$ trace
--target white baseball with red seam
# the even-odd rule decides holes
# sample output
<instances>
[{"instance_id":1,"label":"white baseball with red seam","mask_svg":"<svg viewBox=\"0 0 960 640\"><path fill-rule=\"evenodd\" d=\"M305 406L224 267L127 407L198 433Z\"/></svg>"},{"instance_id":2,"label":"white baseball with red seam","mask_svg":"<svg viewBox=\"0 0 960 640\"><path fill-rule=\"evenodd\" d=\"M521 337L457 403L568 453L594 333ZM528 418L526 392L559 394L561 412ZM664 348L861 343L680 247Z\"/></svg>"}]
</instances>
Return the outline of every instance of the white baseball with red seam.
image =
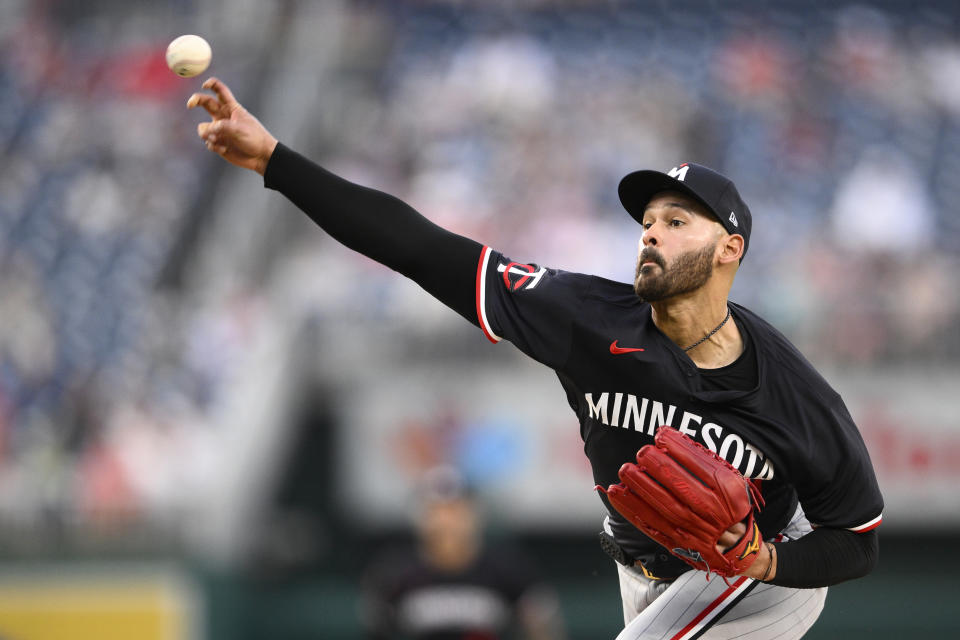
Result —
<instances>
[{"instance_id":1,"label":"white baseball with red seam","mask_svg":"<svg viewBox=\"0 0 960 640\"><path fill-rule=\"evenodd\" d=\"M166 63L173 72L182 77L194 77L207 69L211 61L212 55L211 47L205 39L196 35L183 35L171 41L166 51Z\"/></svg>"}]
</instances>

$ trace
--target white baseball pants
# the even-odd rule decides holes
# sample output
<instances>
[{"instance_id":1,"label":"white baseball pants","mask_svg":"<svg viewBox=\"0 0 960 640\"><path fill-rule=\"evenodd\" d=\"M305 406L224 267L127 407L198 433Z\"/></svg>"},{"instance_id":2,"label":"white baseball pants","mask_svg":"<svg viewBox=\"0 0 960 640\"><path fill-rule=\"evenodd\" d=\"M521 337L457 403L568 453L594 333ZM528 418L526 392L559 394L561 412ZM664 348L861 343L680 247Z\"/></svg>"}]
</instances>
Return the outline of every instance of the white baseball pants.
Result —
<instances>
[{"instance_id":1,"label":"white baseball pants","mask_svg":"<svg viewBox=\"0 0 960 640\"><path fill-rule=\"evenodd\" d=\"M826 600L827 588L797 589L772 585L744 577L730 579L729 587L720 576L712 575L708 581L706 572L690 570L671 582L647 579L639 570L617 564L624 612L625 627L616 640L790 640L802 637L817 620ZM796 539L810 532L811 528L800 507L778 539Z\"/></svg>"}]
</instances>

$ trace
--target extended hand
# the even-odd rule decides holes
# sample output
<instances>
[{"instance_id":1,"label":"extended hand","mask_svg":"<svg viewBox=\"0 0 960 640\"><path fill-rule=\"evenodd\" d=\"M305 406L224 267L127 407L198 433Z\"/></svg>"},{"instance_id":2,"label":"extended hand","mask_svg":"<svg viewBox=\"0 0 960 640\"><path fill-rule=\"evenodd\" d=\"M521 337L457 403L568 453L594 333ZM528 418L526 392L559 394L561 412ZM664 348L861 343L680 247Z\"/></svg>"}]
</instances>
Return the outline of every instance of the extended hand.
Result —
<instances>
[{"instance_id":1,"label":"extended hand","mask_svg":"<svg viewBox=\"0 0 960 640\"><path fill-rule=\"evenodd\" d=\"M187 108L202 106L212 117L212 121L199 123L197 130L199 137L205 141L208 149L215 152L228 161L240 167L253 170L263 175L269 160L278 142L262 124L241 105L237 101L228 87L222 81L212 77L203 82L202 87L213 91L215 95L203 93L194 93L187 102Z\"/></svg>"}]
</instances>

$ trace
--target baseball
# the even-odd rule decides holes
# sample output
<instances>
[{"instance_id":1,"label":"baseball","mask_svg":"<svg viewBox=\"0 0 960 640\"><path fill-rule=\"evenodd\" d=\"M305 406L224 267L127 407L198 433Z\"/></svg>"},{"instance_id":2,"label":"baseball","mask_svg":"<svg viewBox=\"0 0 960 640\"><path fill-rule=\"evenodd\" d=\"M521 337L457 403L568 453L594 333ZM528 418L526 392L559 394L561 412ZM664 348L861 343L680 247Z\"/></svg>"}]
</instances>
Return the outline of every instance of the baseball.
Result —
<instances>
[{"instance_id":1,"label":"baseball","mask_svg":"<svg viewBox=\"0 0 960 640\"><path fill-rule=\"evenodd\" d=\"M166 51L166 61L169 68L180 77L194 77L207 69L211 61L212 51L210 46L205 39L196 35L183 35L171 41Z\"/></svg>"}]
</instances>

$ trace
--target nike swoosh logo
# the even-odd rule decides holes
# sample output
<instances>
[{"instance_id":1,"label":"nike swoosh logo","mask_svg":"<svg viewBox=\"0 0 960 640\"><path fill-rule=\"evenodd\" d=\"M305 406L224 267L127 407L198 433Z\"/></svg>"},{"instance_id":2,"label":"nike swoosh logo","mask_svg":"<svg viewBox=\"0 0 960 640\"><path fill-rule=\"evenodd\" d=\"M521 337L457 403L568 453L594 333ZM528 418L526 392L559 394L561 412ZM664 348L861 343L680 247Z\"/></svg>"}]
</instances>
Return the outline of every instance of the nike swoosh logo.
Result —
<instances>
[{"instance_id":1,"label":"nike swoosh logo","mask_svg":"<svg viewBox=\"0 0 960 640\"><path fill-rule=\"evenodd\" d=\"M610 353L615 355L620 354L624 354L634 352L641 352L645 350L642 348L631 348L619 347L617 344L618 340L614 340L610 346Z\"/></svg>"}]
</instances>

